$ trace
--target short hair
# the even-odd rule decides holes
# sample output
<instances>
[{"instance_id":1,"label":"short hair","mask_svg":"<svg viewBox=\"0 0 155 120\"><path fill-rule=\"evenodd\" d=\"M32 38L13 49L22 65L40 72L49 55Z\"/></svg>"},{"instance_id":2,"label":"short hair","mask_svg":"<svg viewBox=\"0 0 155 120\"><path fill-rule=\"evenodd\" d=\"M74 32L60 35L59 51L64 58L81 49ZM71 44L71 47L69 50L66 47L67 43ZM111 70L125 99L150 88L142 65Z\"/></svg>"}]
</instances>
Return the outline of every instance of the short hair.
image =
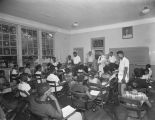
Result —
<instances>
[{"instance_id":1,"label":"short hair","mask_svg":"<svg viewBox=\"0 0 155 120\"><path fill-rule=\"evenodd\" d=\"M110 53L114 54L113 53L112 50Z\"/></svg>"},{"instance_id":2,"label":"short hair","mask_svg":"<svg viewBox=\"0 0 155 120\"><path fill-rule=\"evenodd\" d=\"M25 83L28 79L28 74L26 73L24 73L20 75L20 79L21 81L25 81Z\"/></svg>"},{"instance_id":3,"label":"short hair","mask_svg":"<svg viewBox=\"0 0 155 120\"><path fill-rule=\"evenodd\" d=\"M38 70L42 67L41 64L39 64L36 66L36 70Z\"/></svg>"},{"instance_id":4,"label":"short hair","mask_svg":"<svg viewBox=\"0 0 155 120\"><path fill-rule=\"evenodd\" d=\"M151 68L151 65L149 64L146 65L147 68Z\"/></svg>"},{"instance_id":5,"label":"short hair","mask_svg":"<svg viewBox=\"0 0 155 120\"><path fill-rule=\"evenodd\" d=\"M124 52L122 51L117 51L117 54L124 54Z\"/></svg>"},{"instance_id":6,"label":"short hair","mask_svg":"<svg viewBox=\"0 0 155 120\"><path fill-rule=\"evenodd\" d=\"M51 65L49 69L51 71L49 72L54 72L55 70L55 66L53 65Z\"/></svg>"},{"instance_id":7,"label":"short hair","mask_svg":"<svg viewBox=\"0 0 155 120\"><path fill-rule=\"evenodd\" d=\"M74 51L73 54L77 54L78 53Z\"/></svg>"},{"instance_id":8,"label":"short hair","mask_svg":"<svg viewBox=\"0 0 155 120\"><path fill-rule=\"evenodd\" d=\"M37 88L37 93L39 97L43 96L45 92L49 90L50 89L50 85L47 83L42 83L38 85Z\"/></svg>"},{"instance_id":9,"label":"short hair","mask_svg":"<svg viewBox=\"0 0 155 120\"><path fill-rule=\"evenodd\" d=\"M29 67L30 65L30 63L28 63L27 62L26 67Z\"/></svg>"},{"instance_id":10,"label":"short hair","mask_svg":"<svg viewBox=\"0 0 155 120\"><path fill-rule=\"evenodd\" d=\"M66 74L70 73L70 69L68 68L66 68L65 71L65 73L68 73Z\"/></svg>"},{"instance_id":11,"label":"short hair","mask_svg":"<svg viewBox=\"0 0 155 120\"><path fill-rule=\"evenodd\" d=\"M142 74L142 69L140 68L136 68L135 67L134 72L135 77L142 77L143 73Z\"/></svg>"}]
</instances>

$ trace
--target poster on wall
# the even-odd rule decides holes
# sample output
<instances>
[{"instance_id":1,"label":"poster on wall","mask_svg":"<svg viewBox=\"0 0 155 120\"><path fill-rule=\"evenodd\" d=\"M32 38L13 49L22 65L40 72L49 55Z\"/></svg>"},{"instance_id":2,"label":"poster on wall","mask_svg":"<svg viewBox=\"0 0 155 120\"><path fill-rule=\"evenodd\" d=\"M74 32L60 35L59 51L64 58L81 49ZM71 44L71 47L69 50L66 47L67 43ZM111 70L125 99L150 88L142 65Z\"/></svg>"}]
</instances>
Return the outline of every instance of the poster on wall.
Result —
<instances>
[{"instance_id":1,"label":"poster on wall","mask_svg":"<svg viewBox=\"0 0 155 120\"><path fill-rule=\"evenodd\" d=\"M125 39L129 39L133 38L133 27L131 26L127 27L123 27L122 30L122 38Z\"/></svg>"},{"instance_id":2,"label":"poster on wall","mask_svg":"<svg viewBox=\"0 0 155 120\"><path fill-rule=\"evenodd\" d=\"M97 38L92 38L91 41L91 48L95 53L96 58L97 57L101 55L101 53L105 53L105 37L99 37Z\"/></svg>"}]
</instances>

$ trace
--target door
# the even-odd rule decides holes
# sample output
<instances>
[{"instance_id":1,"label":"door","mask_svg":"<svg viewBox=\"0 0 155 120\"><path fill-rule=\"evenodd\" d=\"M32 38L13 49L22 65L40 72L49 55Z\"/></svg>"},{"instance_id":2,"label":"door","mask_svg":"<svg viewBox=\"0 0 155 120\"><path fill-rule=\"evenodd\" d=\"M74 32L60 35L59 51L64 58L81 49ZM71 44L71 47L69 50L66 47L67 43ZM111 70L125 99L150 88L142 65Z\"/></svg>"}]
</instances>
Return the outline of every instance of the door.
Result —
<instances>
[{"instance_id":1,"label":"door","mask_svg":"<svg viewBox=\"0 0 155 120\"><path fill-rule=\"evenodd\" d=\"M84 64L84 49L82 48L74 48L73 51L77 52L78 56L80 56L82 64L83 62Z\"/></svg>"}]
</instances>

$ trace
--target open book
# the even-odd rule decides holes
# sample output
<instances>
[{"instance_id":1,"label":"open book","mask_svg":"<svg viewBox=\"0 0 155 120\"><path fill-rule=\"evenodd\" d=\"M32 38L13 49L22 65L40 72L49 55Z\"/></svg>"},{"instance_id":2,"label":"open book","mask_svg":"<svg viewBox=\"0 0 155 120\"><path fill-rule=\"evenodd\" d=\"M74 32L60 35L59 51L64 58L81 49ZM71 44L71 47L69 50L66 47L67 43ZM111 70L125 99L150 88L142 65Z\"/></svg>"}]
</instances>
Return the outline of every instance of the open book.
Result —
<instances>
[{"instance_id":1,"label":"open book","mask_svg":"<svg viewBox=\"0 0 155 120\"><path fill-rule=\"evenodd\" d=\"M69 105L63 108L62 109L63 117L65 118L71 115L72 114L77 110L75 109Z\"/></svg>"},{"instance_id":2,"label":"open book","mask_svg":"<svg viewBox=\"0 0 155 120\"><path fill-rule=\"evenodd\" d=\"M90 93L91 95L96 96L101 92L99 91L91 90Z\"/></svg>"}]
</instances>

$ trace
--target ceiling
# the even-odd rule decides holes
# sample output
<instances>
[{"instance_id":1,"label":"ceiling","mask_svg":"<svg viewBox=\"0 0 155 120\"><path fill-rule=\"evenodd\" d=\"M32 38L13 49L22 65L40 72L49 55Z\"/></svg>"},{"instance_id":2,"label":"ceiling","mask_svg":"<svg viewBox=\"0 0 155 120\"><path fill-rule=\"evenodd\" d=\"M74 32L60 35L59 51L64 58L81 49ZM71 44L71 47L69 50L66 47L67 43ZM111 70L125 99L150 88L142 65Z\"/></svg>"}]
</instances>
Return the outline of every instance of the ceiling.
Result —
<instances>
[{"instance_id":1,"label":"ceiling","mask_svg":"<svg viewBox=\"0 0 155 120\"><path fill-rule=\"evenodd\" d=\"M46 24L64 29L69 30L80 29L84 28L100 26L117 23L147 18L155 16L155 0L0 0L0 12L18 17L21 17L27 19L32 20ZM144 6L148 6L151 10L150 14L145 15L141 15L140 12L144 7ZM75 28L71 25L75 22L79 22L79 26Z\"/></svg>"}]
</instances>

